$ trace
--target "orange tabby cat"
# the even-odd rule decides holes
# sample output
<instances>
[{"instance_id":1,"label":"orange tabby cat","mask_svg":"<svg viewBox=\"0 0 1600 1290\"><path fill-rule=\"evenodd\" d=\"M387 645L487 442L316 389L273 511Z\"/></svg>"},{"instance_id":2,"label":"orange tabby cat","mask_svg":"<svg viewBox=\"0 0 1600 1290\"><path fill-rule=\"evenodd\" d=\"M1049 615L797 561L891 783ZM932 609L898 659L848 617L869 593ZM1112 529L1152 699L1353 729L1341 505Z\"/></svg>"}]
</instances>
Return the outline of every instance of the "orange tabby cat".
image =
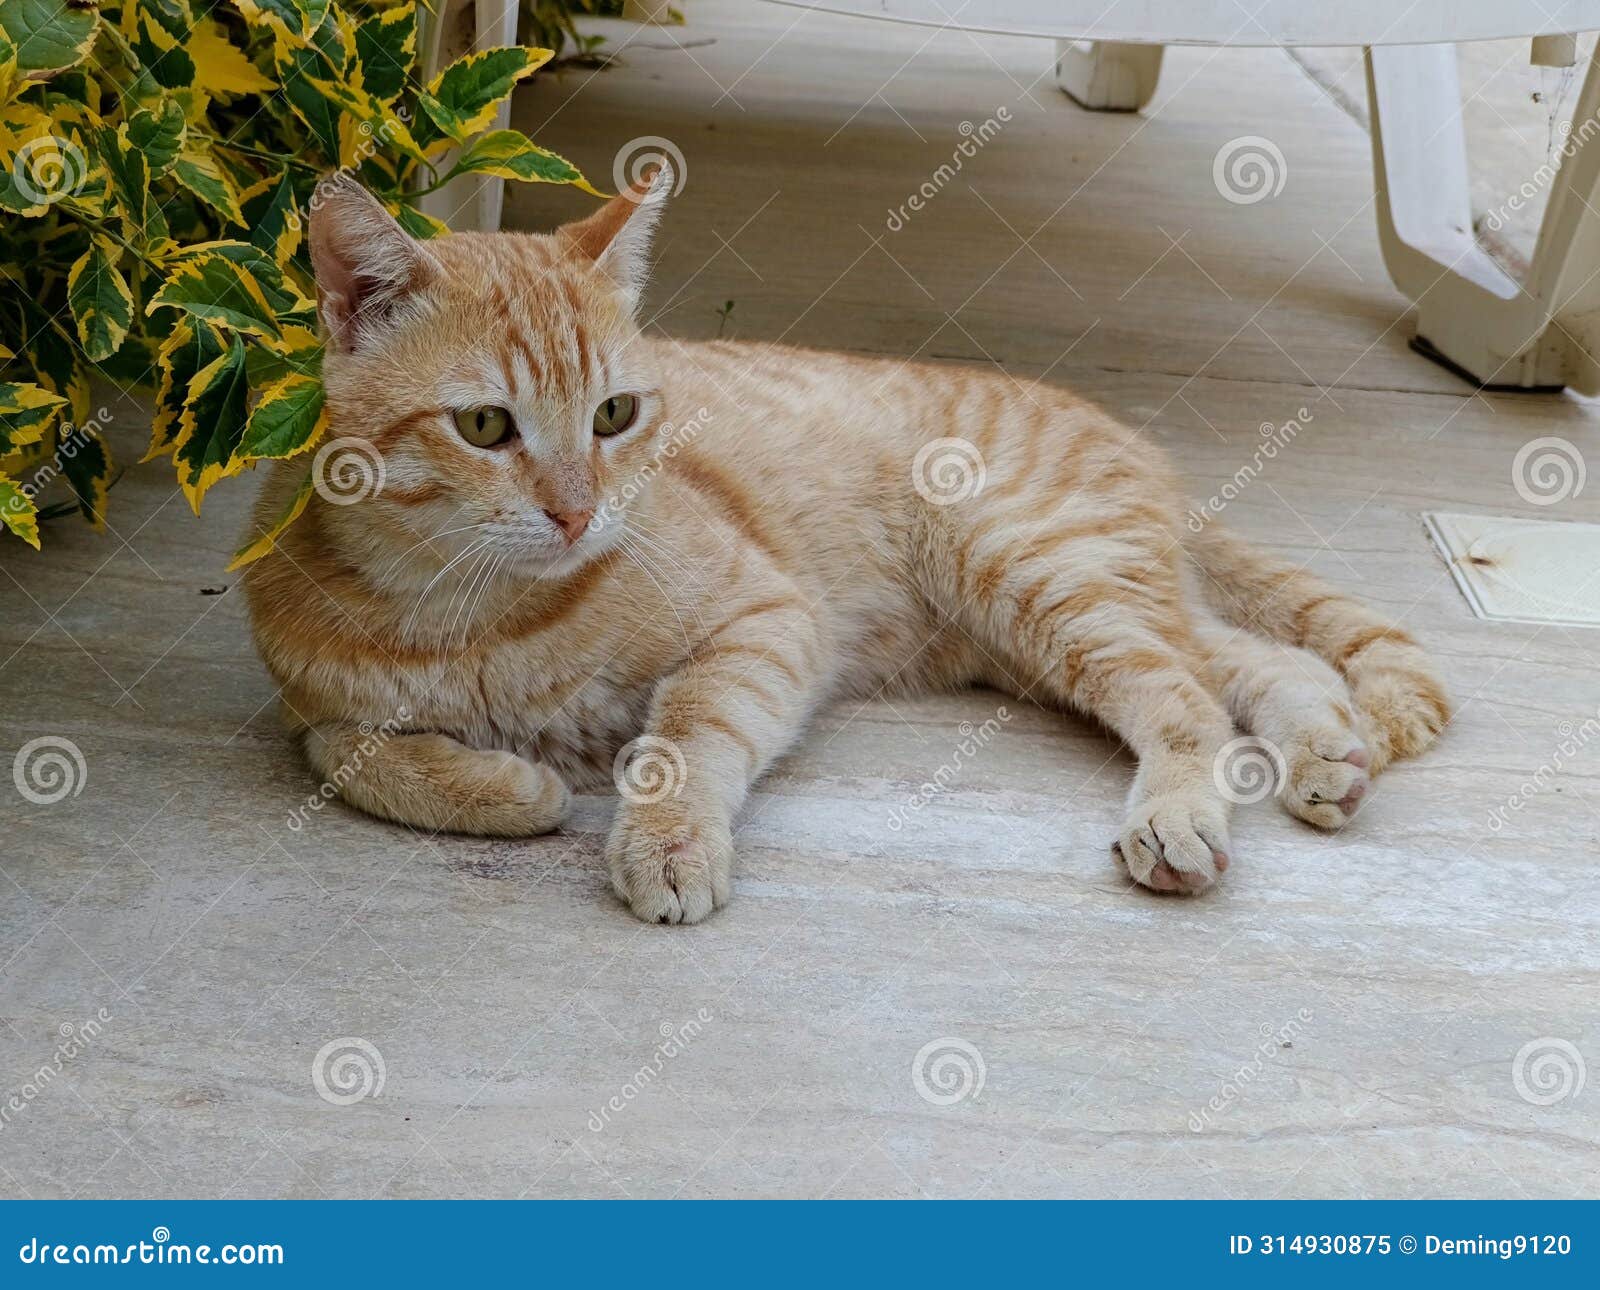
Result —
<instances>
[{"instance_id":1,"label":"orange tabby cat","mask_svg":"<svg viewBox=\"0 0 1600 1290\"><path fill-rule=\"evenodd\" d=\"M463 234L419 244L353 183L327 186L309 232L328 346L324 368L333 434L380 465L381 488L354 506L328 487L246 579L256 638L314 767L357 808L426 830L517 836L555 829L574 785L609 779L617 749L642 736L671 782L660 791L624 793L606 850L615 889L641 919L693 923L729 899L733 822L749 788L829 698L984 684L1100 718L1137 753L1138 769L1114 851L1135 881L1160 891L1199 892L1227 866L1229 805L1214 768L1240 726L1281 749L1286 809L1320 827L1345 823L1374 773L1426 747L1449 719L1447 696L1414 639L1355 601L1210 525L1192 535L1171 469L1156 448L1065 390L990 373L740 343L682 343L640 334L636 321L651 233L673 180L668 171L551 235ZM284 510L298 471L280 466L258 505L258 529Z\"/></svg>"}]
</instances>

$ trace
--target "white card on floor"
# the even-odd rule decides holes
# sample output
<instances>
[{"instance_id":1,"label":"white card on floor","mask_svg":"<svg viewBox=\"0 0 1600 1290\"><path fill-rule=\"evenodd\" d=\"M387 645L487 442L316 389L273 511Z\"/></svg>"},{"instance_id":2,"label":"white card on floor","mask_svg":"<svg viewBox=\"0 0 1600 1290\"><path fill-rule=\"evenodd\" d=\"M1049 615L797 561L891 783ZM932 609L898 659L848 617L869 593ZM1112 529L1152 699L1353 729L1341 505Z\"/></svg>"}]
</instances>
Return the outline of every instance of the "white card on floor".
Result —
<instances>
[{"instance_id":1,"label":"white card on floor","mask_svg":"<svg viewBox=\"0 0 1600 1290\"><path fill-rule=\"evenodd\" d=\"M1424 516L1427 528L1475 615L1487 620L1600 627L1600 525L1516 517L1433 512Z\"/></svg>"}]
</instances>

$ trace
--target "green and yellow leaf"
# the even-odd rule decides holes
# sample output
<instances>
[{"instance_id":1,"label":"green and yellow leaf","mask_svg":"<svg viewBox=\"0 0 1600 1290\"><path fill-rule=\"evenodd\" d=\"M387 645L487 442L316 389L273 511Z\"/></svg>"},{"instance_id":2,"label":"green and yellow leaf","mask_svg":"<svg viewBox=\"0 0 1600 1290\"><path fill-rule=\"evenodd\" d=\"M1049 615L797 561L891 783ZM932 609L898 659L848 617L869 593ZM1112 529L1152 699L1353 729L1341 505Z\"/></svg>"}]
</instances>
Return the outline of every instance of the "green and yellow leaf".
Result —
<instances>
[{"instance_id":1,"label":"green and yellow leaf","mask_svg":"<svg viewBox=\"0 0 1600 1290\"><path fill-rule=\"evenodd\" d=\"M416 59L416 9L414 3L406 3L376 13L359 23L355 32L356 47L363 88L383 102L392 102L406 86Z\"/></svg>"},{"instance_id":2,"label":"green and yellow leaf","mask_svg":"<svg viewBox=\"0 0 1600 1290\"><path fill-rule=\"evenodd\" d=\"M226 352L195 374L189 385L172 450L179 484L197 516L205 493L219 479L238 472L244 465L234 457L248 420L248 385L245 344L237 335Z\"/></svg>"},{"instance_id":3,"label":"green and yellow leaf","mask_svg":"<svg viewBox=\"0 0 1600 1290\"><path fill-rule=\"evenodd\" d=\"M8 530L36 549L40 549L36 507L33 500L16 481L0 472L0 520Z\"/></svg>"},{"instance_id":4,"label":"green and yellow leaf","mask_svg":"<svg viewBox=\"0 0 1600 1290\"><path fill-rule=\"evenodd\" d=\"M96 530L104 531L106 500L113 469L112 456L102 434L81 427L77 427L63 437L56 451L64 475L77 500L80 512Z\"/></svg>"},{"instance_id":5,"label":"green and yellow leaf","mask_svg":"<svg viewBox=\"0 0 1600 1290\"><path fill-rule=\"evenodd\" d=\"M427 239L448 234L450 230L446 224L405 201L385 203L387 208L401 226L414 237L421 239Z\"/></svg>"},{"instance_id":6,"label":"green and yellow leaf","mask_svg":"<svg viewBox=\"0 0 1600 1290\"><path fill-rule=\"evenodd\" d=\"M68 299L85 355L92 361L100 361L110 356L120 347L133 321L134 301L127 283L116 266L117 248L101 239L95 239L69 272Z\"/></svg>"},{"instance_id":7,"label":"green and yellow leaf","mask_svg":"<svg viewBox=\"0 0 1600 1290\"><path fill-rule=\"evenodd\" d=\"M0 455L8 454L17 449L40 441L66 399L38 385L27 383L0 383Z\"/></svg>"},{"instance_id":8,"label":"green and yellow leaf","mask_svg":"<svg viewBox=\"0 0 1600 1290\"><path fill-rule=\"evenodd\" d=\"M117 130L102 128L95 136L97 149L109 179L109 191L115 207L123 222L125 237L137 246L148 247L166 237L167 227L160 207L151 190L150 165L143 152L133 145L126 123Z\"/></svg>"},{"instance_id":9,"label":"green and yellow leaf","mask_svg":"<svg viewBox=\"0 0 1600 1290\"><path fill-rule=\"evenodd\" d=\"M306 40L320 26L330 7L329 0L234 0L234 5L250 24L264 24L282 36Z\"/></svg>"},{"instance_id":10,"label":"green and yellow leaf","mask_svg":"<svg viewBox=\"0 0 1600 1290\"><path fill-rule=\"evenodd\" d=\"M419 93L418 100L427 118L439 132L458 143L463 143L492 124L500 103L510 95L518 81L531 74L552 57L552 50L512 46L465 55L439 73L429 84L425 93Z\"/></svg>"},{"instance_id":11,"label":"green and yellow leaf","mask_svg":"<svg viewBox=\"0 0 1600 1290\"><path fill-rule=\"evenodd\" d=\"M244 220L238 193L231 180L221 169L214 157L205 152L189 151L180 155L174 163L173 174L180 184L198 197L230 223L243 226Z\"/></svg>"},{"instance_id":12,"label":"green and yellow leaf","mask_svg":"<svg viewBox=\"0 0 1600 1290\"><path fill-rule=\"evenodd\" d=\"M259 283L248 270L221 254L208 253L180 262L171 272L160 290L147 307L147 314L162 308L175 308L214 325L257 335L279 335L280 327Z\"/></svg>"},{"instance_id":13,"label":"green and yellow leaf","mask_svg":"<svg viewBox=\"0 0 1600 1290\"><path fill-rule=\"evenodd\" d=\"M363 140L376 140L379 146L387 145L418 161L424 160L424 153L412 136L404 121L384 103L366 91L355 86L308 76L307 81L314 90L355 123ZM355 156L341 159L344 165L355 165Z\"/></svg>"},{"instance_id":14,"label":"green and yellow leaf","mask_svg":"<svg viewBox=\"0 0 1600 1290\"><path fill-rule=\"evenodd\" d=\"M194 65L194 84L207 92L235 95L274 93L278 87L258 70L245 53L232 43L215 23L208 20L197 25L183 46Z\"/></svg>"},{"instance_id":15,"label":"green and yellow leaf","mask_svg":"<svg viewBox=\"0 0 1600 1290\"><path fill-rule=\"evenodd\" d=\"M583 177L580 171L564 158L535 144L520 132L502 129L485 134L476 139L462 152L450 174L476 173L525 182L546 182L570 184L597 197L601 195Z\"/></svg>"},{"instance_id":16,"label":"green and yellow leaf","mask_svg":"<svg viewBox=\"0 0 1600 1290\"><path fill-rule=\"evenodd\" d=\"M233 572L257 560L272 550L281 536L303 513L314 491L314 469L308 467L281 514L254 539L237 550L226 571Z\"/></svg>"},{"instance_id":17,"label":"green and yellow leaf","mask_svg":"<svg viewBox=\"0 0 1600 1290\"><path fill-rule=\"evenodd\" d=\"M223 354L226 350L221 337L213 327L184 316L177 324L156 355L158 378L150 447L142 460L146 461L171 452L179 431L179 423L190 384L196 374Z\"/></svg>"},{"instance_id":18,"label":"green and yellow leaf","mask_svg":"<svg viewBox=\"0 0 1600 1290\"><path fill-rule=\"evenodd\" d=\"M280 266L286 266L299 249L304 227L289 174L286 169L280 179L264 179L258 189L242 194L241 205L246 225L251 229L250 240Z\"/></svg>"},{"instance_id":19,"label":"green and yellow leaf","mask_svg":"<svg viewBox=\"0 0 1600 1290\"><path fill-rule=\"evenodd\" d=\"M314 446L326 428L327 419L322 382L316 378L295 374L286 377L266 390L252 413L236 454L241 463L257 459L292 457Z\"/></svg>"},{"instance_id":20,"label":"green and yellow leaf","mask_svg":"<svg viewBox=\"0 0 1600 1290\"><path fill-rule=\"evenodd\" d=\"M141 109L127 119L128 142L145 156L151 175L157 177L167 173L182 149L187 127L184 108L175 98L163 96L156 110Z\"/></svg>"},{"instance_id":21,"label":"green and yellow leaf","mask_svg":"<svg viewBox=\"0 0 1600 1290\"><path fill-rule=\"evenodd\" d=\"M67 412L75 423L86 421L90 414L90 388L88 368L79 350L52 319L51 325L37 326L27 343L27 355L39 385L67 400Z\"/></svg>"},{"instance_id":22,"label":"green and yellow leaf","mask_svg":"<svg viewBox=\"0 0 1600 1290\"><path fill-rule=\"evenodd\" d=\"M94 42L98 26L98 14L94 0L6 0L0 7L0 28L15 49L19 69L23 72L54 72L77 65L87 57Z\"/></svg>"}]
</instances>

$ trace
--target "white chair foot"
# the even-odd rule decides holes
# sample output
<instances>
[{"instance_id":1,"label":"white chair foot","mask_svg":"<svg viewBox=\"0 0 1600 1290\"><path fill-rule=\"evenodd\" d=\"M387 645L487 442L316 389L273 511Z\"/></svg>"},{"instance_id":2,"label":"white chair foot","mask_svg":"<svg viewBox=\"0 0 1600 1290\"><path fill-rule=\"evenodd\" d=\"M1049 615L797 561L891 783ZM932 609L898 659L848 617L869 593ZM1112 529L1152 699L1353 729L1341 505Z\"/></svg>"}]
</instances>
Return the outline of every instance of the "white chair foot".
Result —
<instances>
[{"instance_id":1,"label":"white chair foot","mask_svg":"<svg viewBox=\"0 0 1600 1290\"><path fill-rule=\"evenodd\" d=\"M1137 111L1146 106L1153 96L1157 85L1164 47L1159 45L1060 40L1056 44L1056 84L1085 109L1109 111Z\"/></svg>"},{"instance_id":2,"label":"white chair foot","mask_svg":"<svg viewBox=\"0 0 1600 1290\"><path fill-rule=\"evenodd\" d=\"M1595 113L1600 112L1600 55L1593 58L1573 116L1575 127L1562 143L1558 170L1541 172L1551 194L1526 282L1513 279L1477 244L1468 192L1468 168L1455 50L1450 44L1368 48L1366 57L1379 237L1386 265L1397 287L1417 305L1417 349L1459 374L1484 385L1533 391L1568 385L1586 394L1600 393L1600 283L1600 146L1593 142Z\"/></svg>"}]
</instances>

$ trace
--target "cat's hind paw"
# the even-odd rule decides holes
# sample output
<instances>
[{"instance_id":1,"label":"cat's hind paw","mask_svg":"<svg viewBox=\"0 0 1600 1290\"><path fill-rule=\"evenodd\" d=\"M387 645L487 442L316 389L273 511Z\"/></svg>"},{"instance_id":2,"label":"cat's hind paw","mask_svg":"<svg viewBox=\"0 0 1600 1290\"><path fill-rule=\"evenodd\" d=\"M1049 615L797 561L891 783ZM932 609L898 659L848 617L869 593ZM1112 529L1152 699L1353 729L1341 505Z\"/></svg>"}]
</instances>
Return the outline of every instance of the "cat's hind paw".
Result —
<instances>
[{"instance_id":1,"label":"cat's hind paw","mask_svg":"<svg viewBox=\"0 0 1600 1290\"><path fill-rule=\"evenodd\" d=\"M1369 786L1370 751L1349 724L1331 717L1328 725L1300 729L1283 750L1283 782L1279 799L1290 814L1324 830L1341 827L1352 817Z\"/></svg>"}]
</instances>

